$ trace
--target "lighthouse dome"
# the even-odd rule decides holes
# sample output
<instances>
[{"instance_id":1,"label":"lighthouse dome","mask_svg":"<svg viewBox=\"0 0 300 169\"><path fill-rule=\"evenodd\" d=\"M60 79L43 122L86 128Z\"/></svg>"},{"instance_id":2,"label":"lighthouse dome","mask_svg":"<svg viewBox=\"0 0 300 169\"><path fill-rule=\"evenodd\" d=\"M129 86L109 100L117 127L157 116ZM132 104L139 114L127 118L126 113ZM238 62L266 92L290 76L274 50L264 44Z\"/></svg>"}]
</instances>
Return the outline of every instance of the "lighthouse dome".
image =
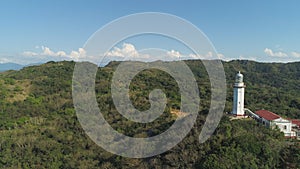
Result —
<instances>
[{"instance_id":1,"label":"lighthouse dome","mask_svg":"<svg viewBox=\"0 0 300 169\"><path fill-rule=\"evenodd\" d=\"M236 76L236 82L238 83L242 83L243 81L243 74L240 73L240 70Z\"/></svg>"}]
</instances>

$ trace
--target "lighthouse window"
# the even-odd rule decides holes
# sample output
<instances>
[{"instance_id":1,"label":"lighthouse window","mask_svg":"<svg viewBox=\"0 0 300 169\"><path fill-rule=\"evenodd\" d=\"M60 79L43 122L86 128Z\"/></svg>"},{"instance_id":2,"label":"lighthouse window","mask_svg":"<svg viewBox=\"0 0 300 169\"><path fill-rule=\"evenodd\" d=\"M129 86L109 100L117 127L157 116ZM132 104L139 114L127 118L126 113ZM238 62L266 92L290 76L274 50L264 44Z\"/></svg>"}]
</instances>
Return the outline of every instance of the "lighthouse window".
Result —
<instances>
[{"instance_id":1,"label":"lighthouse window","mask_svg":"<svg viewBox=\"0 0 300 169\"><path fill-rule=\"evenodd\" d=\"M284 124L284 130L288 129L287 128L286 124L285 126Z\"/></svg>"}]
</instances>

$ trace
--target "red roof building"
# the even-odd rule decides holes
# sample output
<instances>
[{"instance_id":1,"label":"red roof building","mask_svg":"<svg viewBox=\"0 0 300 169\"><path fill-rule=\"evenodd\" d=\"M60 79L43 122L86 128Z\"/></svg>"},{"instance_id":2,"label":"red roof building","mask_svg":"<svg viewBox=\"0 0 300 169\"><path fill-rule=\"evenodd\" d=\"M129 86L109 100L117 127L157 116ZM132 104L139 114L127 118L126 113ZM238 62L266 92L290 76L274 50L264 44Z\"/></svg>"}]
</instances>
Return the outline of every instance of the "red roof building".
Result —
<instances>
[{"instance_id":1,"label":"red roof building","mask_svg":"<svg viewBox=\"0 0 300 169\"><path fill-rule=\"evenodd\" d=\"M265 110L258 110L260 111L256 111L255 114L256 114L262 118L267 119L265 120L271 121L276 119L281 118L280 116L272 112Z\"/></svg>"},{"instance_id":2,"label":"red roof building","mask_svg":"<svg viewBox=\"0 0 300 169\"><path fill-rule=\"evenodd\" d=\"M284 136L289 137L296 137L296 132L292 130L292 121L287 119L285 119L278 115L272 112L265 110L260 110L255 112L256 115L260 117L259 118L258 120L264 125L265 125L270 128L279 128L280 131L284 133ZM299 122L300 124L300 121L295 121L297 120L293 121L296 123Z\"/></svg>"},{"instance_id":3,"label":"red roof building","mask_svg":"<svg viewBox=\"0 0 300 169\"><path fill-rule=\"evenodd\" d=\"M290 122L291 120L292 124L298 127L300 127L300 119L291 119Z\"/></svg>"}]
</instances>

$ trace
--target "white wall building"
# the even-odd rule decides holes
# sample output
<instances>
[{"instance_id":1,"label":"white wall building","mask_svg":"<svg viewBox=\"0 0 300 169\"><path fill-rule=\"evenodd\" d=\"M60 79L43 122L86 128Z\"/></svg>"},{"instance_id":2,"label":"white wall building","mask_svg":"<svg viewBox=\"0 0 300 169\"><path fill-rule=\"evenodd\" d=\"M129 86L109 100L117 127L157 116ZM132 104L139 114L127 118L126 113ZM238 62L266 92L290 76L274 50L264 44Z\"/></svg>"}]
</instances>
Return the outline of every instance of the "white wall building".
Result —
<instances>
[{"instance_id":1,"label":"white wall building","mask_svg":"<svg viewBox=\"0 0 300 169\"><path fill-rule=\"evenodd\" d=\"M235 116L244 116L245 118L245 111L247 111L247 114L251 117L255 119L267 127L273 129L277 128L282 132L283 132L285 137L295 137L300 140L300 120L298 119L287 120L276 114L272 112L265 110L261 110L257 111L254 113L250 110L246 108L244 108L244 99L245 85L243 81L243 76L239 71L235 78L233 98L233 109L231 113L231 114Z\"/></svg>"},{"instance_id":2,"label":"white wall building","mask_svg":"<svg viewBox=\"0 0 300 169\"><path fill-rule=\"evenodd\" d=\"M290 120L292 123L292 130L295 131L296 135L296 137L299 141L300 139L300 119L292 119Z\"/></svg>"},{"instance_id":3,"label":"white wall building","mask_svg":"<svg viewBox=\"0 0 300 169\"><path fill-rule=\"evenodd\" d=\"M270 128L275 129L273 128L277 128L282 132L283 132L285 137L296 137L296 135L295 131L292 130L292 122L289 120L285 119L274 113L266 110L260 110L255 112L255 114L259 116L259 119L256 119L264 125Z\"/></svg>"},{"instance_id":4,"label":"white wall building","mask_svg":"<svg viewBox=\"0 0 300 169\"><path fill-rule=\"evenodd\" d=\"M243 81L243 76L239 71L237 75L236 74L235 82L233 88L234 86L233 103L233 109L231 113L232 114L236 116L243 116L245 115L244 104L244 99L245 85Z\"/></svg>"}]
</instances>

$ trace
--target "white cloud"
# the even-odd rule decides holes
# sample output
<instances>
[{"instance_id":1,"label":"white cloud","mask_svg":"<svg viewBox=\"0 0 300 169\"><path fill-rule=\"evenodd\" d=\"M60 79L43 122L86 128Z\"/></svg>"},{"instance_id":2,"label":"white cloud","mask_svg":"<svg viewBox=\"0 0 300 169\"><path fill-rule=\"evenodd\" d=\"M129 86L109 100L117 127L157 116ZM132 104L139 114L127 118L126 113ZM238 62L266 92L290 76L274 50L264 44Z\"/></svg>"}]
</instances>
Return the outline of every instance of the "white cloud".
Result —
<instances>
[{"instance_id":1,"label":"white cloud","mask_svg":"<svg viewBox=\"0 0 300 169\"><path fill-rule=\"evenodd\" d=\"M75 51L71 51L70 56L70 58L77 59L78 59L80 54L78 53L80 52Z\"/></svg>"},{"instance_id":2,"label":"white cloud","mask_svg":"<svg viewBox=\"0 0 300 169\"><path fill-rule=\"evenodd\" d=\"M197 55L192 53L188 55L189 58L193 59L197 59L201 58Z\"/></svg>"},{"instance_id":3,"label":"white cloud","mask_svg":"<svg viewBox=\"0 0 300 169\"><path fill-rule=\"evenodd\" d=\"M4 63L13 62L9 59L5 58L0 58L0 62L1 64Z\"/></svg>"},{"instance_id":4,"label":"white cloud","mask_svg":"<svg viewBox=\"0 0 300 169\"><path fill-rule=\"evenodd\" d=\"M106 53L106 56L117 57L139 57L139 54L137 50L136 50L134 45L128 43L124 43L122 46L122 48L114 47L114 49L113 50Z\"/></svg>"},{"instance_id":5,"label":"white cloud","mask_svg":"<svg viewBox=\"0 0 300 169\"><path fill-rule=\"evenodd\" d=\"M105 54L96 56L88 56L86 51L82 47L77 50L73 50L69 53L62 51L52 51L49 47L43 46L36 46L35 49L38 50L42 50L39 52L28 51L22 52L23 56L28 56L33 59L48 60L73 60L77 61L82 60L89 61L97 63L101 57L106 56L104 60L107 62L114 60L126 60L149 61L162 60L169 61L183 59L221 59L225 58L223 54L218 54L216 55L212 52L208 52L204 55L188 54L183 54L175 49L169 50L164 50L160 49L152 48L143 49L138 51L134 45L129 43L123 43L121 47L115 47L110 51Z\"/></svg>"},{"instance_id":6,"label":"white cloud","mask_svg":"<svg viewBox=\"0 0 300 169\"><path fill-rule=\"evenodd\" d=\"M37 56L39 54L31 51L26 51L21 54L24 56Z\"/></svg>"},{"instance_id":7,"label":"white cloud","mask_svg":"<svg viewBox=\"0 0 300 169\"><path fill-rule=\"evenodd\" d=\"M294 57L299 58L300 57L300 53L296 52L291 52L291 55Z\"/></svg>"},{"instance_id":8,"label":"white cloud","mask_svg":"<svg viewBox=\"0 0 300 169\"><path fill-rule=\"evenodd\" d=\"M59 51L55 53L55 56L66 56L66 53L63 51Z\"/></svg>"},{"instance_id":9,"label":"white cloud","mask_svg":"<svg viewBox=\"0 0 300 169\"><path fill-rule=\"evenodd\" d=\"M61 57L61 58L77 60L80 58L82 58L86 57L86 52L83 48L79 48L78 51L71 51L70 54L68 54L64 51L59 51L55 52L50 49L49 47L41 46L42 47L37 46L34 48L39 49L43 50L40 53L31 51L26 51L22 53L23 56L27 56L44 57Z\"/></svg>"},{"instance_id":10,"label":"white cloud","mask_svg":"<svg viewBox=\"0 0 300 169\"><path fill-rule=\"evenodd\" d=\"M59 56L60 56L64 57L68 55L63 51L53 52L50 48L42 46L41 49L42 47L43 53L42 51L41 55L48 56L56 56L54 57Z\"/></svg>"},{"instance_id":11,"label":"white cloud","mask_svg":"<svg viewBox=\"0 0 300 169\"><path fill-rule=\"evenodd\" d=\"M182 53L179 51L173 49L169 50L150 48L138 50L133 44L128 43L124 43L120 46L114 47L111 51L107 52L104 61L108 63L109 61L116 60L129 60L146 61L146 62L158 60L170 61L175 60L198 59L202 59L206 60L217 59L227 60L238 59L245 59L256 60L260 58L260 57L253 58L240 56L241 57L230 58L220 53L209 52L198 55L193 53ZM52 60L56 61L63 60L86 61L90 61L95 63L99 63L99 58L102 58L104 54L103 53L98 55L92 56L88 55L86 51L82 48L68 52L61 50L56 51L52 50L48 47L44 46L35 46L35 49L32 51L24 51L21 56L28 56L28 60L32 62L40 62ZM272 61L288 61L299 60L300 56L300 53L295 52L285 53L280 50L274 51L266 47L264 50L267 56L271 56L273 57ZM7 62L7 60L0 60L0 62ZM21 62L25 61L23 57ZM269 60L271 58L266 58Z\"/></svg>"},{"instance_id":12,"label":"white cloud","mask_svg":"<svg viewBox=\"0 0 300 169\"><path fill-rule=\"evenodd\" d=\"M264 53L268 55L268 56L275 57L286 57L289 56L285 53L280 51L278 52L274 52L270 49L269 48L265 48Z\"/></svg>"},{"instance_id":13,"label":"white cloud","mask_svg":"<svg viewBox=\"0 0 300 169\"><path fill-rule=\"evenodd\" d=\"M205 56L205 58L212 58L213 56L213 54L210 50Z\"/></svg>"},{"instance_id":14,"label":"white cloud","mask_svg":"<svg viewBox=\"0 0 300 169\"><path fill-rule=\"evenodd\" d=\"M188 55L189 58L194 59L226 59L224 55L220 53L218 53L215 55L214 56L213 52L209 51L211 52L206 53L208 54L202 55L197 55L192 53Z\"/></svg>"},{"instance_id":15,"label":"white cloud","mask_svg":"<svg viewBox=\"0 0 300 169\"><path fill-rule=\"evenodd\" d=\"M222 53L218 53L217 55L219 59L225 59L225 57Z\"/></svg>"},{"instance_id":16,"label":"white cloud","mask_svg":"<svg viewBox=\"0 0 300 169\"><path fill-rule=\"evenodd\" d=\"M71 51L71 53L69 55L70 58L76 60L78 60L80 58L85 58L86 56L86 52L83 48L79 48L78 51Z\"/></svg>"},{"instance_id":17,"label":"white cloud","mask_svg":"<svg viewBox=\"0 0 300 169\"><path fill-rule=\"evenodd\" d=\"M178 58L182 57L181 53L179 51L171 50L172 51L167 51L167 56L170 56L168 57L175 58L173 57Z\"/></svg>"},{"instance_id":18,"label":"white cloud","mask_svg":"<svg viewBox=\"0 0 300 169\"><path fill-rule=\"evenodd\" d=\"M253 56L248 56L240 55L238 59L243 60L248 60L257 61L257 57ZM232 60L235 58L230 59Z\"/></svg>"},{"instance_id":19,"label":"white cloud","mask_svg":"<svg viewBox=\"0 0 300 169\"><path fill-rule=\"evenodd\" d=\"M51 52L50 48L42 46L43 53L42 51L41 55L49 56L53 56L56 55L52 50Z\"/></svg>"}]
</instances>

